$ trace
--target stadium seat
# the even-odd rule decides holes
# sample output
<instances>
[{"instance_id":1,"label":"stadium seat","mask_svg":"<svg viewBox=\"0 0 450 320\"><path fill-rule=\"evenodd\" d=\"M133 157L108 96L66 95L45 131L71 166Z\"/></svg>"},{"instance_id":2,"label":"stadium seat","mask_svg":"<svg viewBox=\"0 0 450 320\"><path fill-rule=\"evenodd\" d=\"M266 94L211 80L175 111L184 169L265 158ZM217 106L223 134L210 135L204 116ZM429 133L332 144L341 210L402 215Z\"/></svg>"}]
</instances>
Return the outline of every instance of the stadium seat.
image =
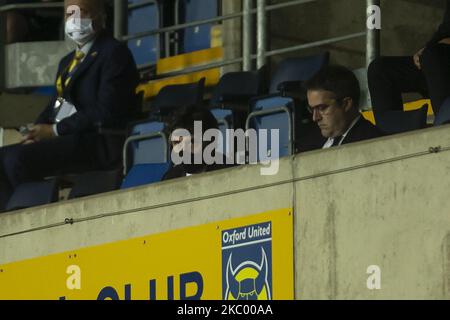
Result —
<instances>
[{"instance_id":1,"label":"stadium seat","mask_svg":"<svg viewBox=\"0 0 450 320\"><path fill-rule=\"evenodd\" d=\"M57 94L55 86L49 86L45 87L41 87L37 88L33 91L34 94L44 96L52 97L56 95Z\"/></svg>"},{"instance_id":2,"label":"stadium seat","mask_svg":"<svg viewBox=\"0 0 450 320\"><path fill-rule=\"evenodd\" d=\"M213 98L211 100L211 105L213 108L232 109L239 107L241 103L247 104L251 98L258 96L262 92L261 88L262 86L259 72L231 72L222 76L213 94Z\"/></svg>"},{"instance_id":3,"label":"stadium seat","mask_svg":"<svg viewBox=\"0 0 450 320\"><path fill-rule=\"evenodd\" d=\"M221 109L214 109L210 111L216 119L218 123L218 127L220 131L222 134L222 141L219 141L217 146L219 150L220 150L225 154L227 150L226 149L226 138L227 130L229 129L233 129L233 113L231 110Z\"/></svg>"},{"instance_id":4,"label":"stadium seat","mask_svg":"<svg viewBox=\"0 0 450 320\"><path fill-rule=\"evenodd\" d=\"M375 115L377 125L384 133L389 134L396 134L425 128L427 125L427 118L428 106L426 103L423 107L417 110L409 111L388 111L381 114Z\"/></svg>"},{"instance_id":5,"label":"stadium seat","mask_svg":"<svg viewBox=\"0 0 450 320\"><path fill-rule=\"evenodd\" d=\"M282 61L278 67L272 79L270 86L270 93L275 93L291 91L292 86L296 89L297 85L304 81L308 80L324 66L328 64L329 60L329 52L325 52L320 54L306 57L294 58L288 58Z\"/></svg>"},{"instance_id":6,"label":"stadium seat","mask_svg":"<svg viewBox=\"0 0 450 320\"><path fill-rule=\"evenodd\" d=\"M160 181L163 175L170 166L169 155L169 145L167 137L164 131L164 123L156 121L152 121L145 123L137 124L133 129L132 135L126 141L124 147L124 179L120 189L129 188Z\"/></svg>"},{"instance_id":7,"label":"stadium seat","mask_svg":"<svg viewBox=\"0 0 450 320\"><path fill-rule=\"evenodd\" d=\"M217 120L224 139L219 142L219 149L226 153L226 129L245 129L245 122L249 112L249 101L253 98L263 94L262 71L256 72L231 72L222 76L214 91L210 104L211 111Z\"/></svg>"},{"instance_id":8,"label":"stadium seat","mask_svg":"<svg viewBox=\"0 0 450 320\"><path fill-rule=\"evenodd\" d=\"M203 101L205 78L203 78L197 83L173 85L164 86L154 99L151 105L153 114L160 116L167 116L175 110L181 107L185 107L193 105L201 105Z\"/></svg>"},{"instance_id":9,"label":"stadium seat","mask_svg":"<svg viewBox=\"0 0 450 320\"><path fill-rule=\"evenodd\" d=\"M128 34L132 35L133 34L155 30L160 27L159 10L156 0L154 3L151 3L129 10L128 23ZM137 65L151 64L155 64L160 55L159 52L159 35L153 35L128 41L128 45L135 59ZM140 0L130 0L127 2L131 5L140 3Z\"/></svg>"},{"instance_id":10,"label":"stadium seat","mask_svg":"<svg viewBox=\"0 0 450 320\"><path fill-rule=\"evenodd\" d=\"M261 72L231 72L222 76L213 93L213 96L210 103L210 107L219 122L228 121L228 128L232 129L240 128L244 129L245 125L245 120L249 111L249 103L251 99L264 93L263 88Z\"/></svg>"},{"instance_id":11,"label":"stadium seat","mask_svg":"<svg viewBox=\"0 0 450 320\"><path fill-rule=\"evenodd\" d=\"M119 168L115 170L105 171L90 172L73 177L72 180L73 186L69 194L69 199L79 198L102 193L113 191L119 189L122 181L122 172Z\"/></svg>"},{"instance_id":12,"label":"stadium seat","mask_svg":"<svg viewBox=\"0 0 450 320\"><path fill-rule=\"evenodd\" d=\"M169 161L164 163L155 163L141 164L133 166L125 178L121 186L121 189L126 189L143 185L147 185L161 181L164 175L170 167Z\"/></svg>"},{"instance_id":13,"label":"stadium seat","mask_svg":"<svg viewBox=\"0 0 450 320\"><path fill-rule=\"evenodd\" d=\"M446 99L440 108L440 109L437 115L436 116L434 124L436 126L442 125L450 123L450 97Z\"/></svg>"},{"instance_id":14,"label":"stadium seat","mask_svg":"<svg viewBox=\"0 0 450 320\"><path fill-rule=\"evenodd\" d=\"M165 124L163 120L177 110L181 108L193 105L201 105L203 101L204 85L204 78L197 83L175 85L171 85L163 87L152 103L150 119L133 124L131 134L125 142L123 154L124 179L121 189L135 187L144 184L148 184L160 181L164 174L168 169L170 165L169 150L169 142L165 130Z\"/></svg>"},{"instance_id":15,"label":"stadium seat","mask_svg":"<svg viewBox=\"0 0 450 320\"><path fill-rule=\"evenodd\" d=\"M5 210L10 211L28 208L52 203L58 201L58 195L59 187L57 179L44 180L46 181L24 183L20 185L16 188L14 193L10 199Z\"/></svg>"},{"instance_id":16,"label":"stadium seat","mask_svg":"<svg viewBox=\"0 0 450 320\"><path fill-rule=\"evenodd\" d=\"M205 5L205 0L177 0L176 9L178 12L179 19L178 23L180 24L204 20L217 17L218 13L218 0L208 0L208 5ZM181 45L179 48L179 54L192 52L209 48L211 47L211 28L213 24L204 24L198 26L187 28L180 34Z\"/></svg>"},{"instance_id":17,"label":"stadium seat","mask_svg":"<svg viewBox=\"0 0 450 320\"><path fill-rule=\"evenodd\" d=\"M128 169L140 164L157 163L164 163L168 161L168 143L166 135L164 132L164 123L157 121L148 121L146 122L138 123L133 126L131 133L124 146L124 173L128 175Z\"/></svg>"},{"instance_id":18,"label":"stadium seat","mask_svg":"<svg viewBox=\"0 0 450 320\"><path fill-rule=\"evenodd\" d=\"M287 156L294 153L295 140L299 137L298 132L302 132L303 128L301 121L306 113L304 93L301 92L301 83L310 78L329 62L329 53L327 52L313 56L301 58L289 58L281 62L270 84L270 94L266 96L253 99L250 105L251 112L247 118L246 129L254 129L258 132L262 129L278 129L280 141L278 153L280 157ZM268 140L268 147L269 153L272 149L272 142ZM262 161L266 159L260 158L258 153L258 161Z\"/></svg>"}]
</instances>

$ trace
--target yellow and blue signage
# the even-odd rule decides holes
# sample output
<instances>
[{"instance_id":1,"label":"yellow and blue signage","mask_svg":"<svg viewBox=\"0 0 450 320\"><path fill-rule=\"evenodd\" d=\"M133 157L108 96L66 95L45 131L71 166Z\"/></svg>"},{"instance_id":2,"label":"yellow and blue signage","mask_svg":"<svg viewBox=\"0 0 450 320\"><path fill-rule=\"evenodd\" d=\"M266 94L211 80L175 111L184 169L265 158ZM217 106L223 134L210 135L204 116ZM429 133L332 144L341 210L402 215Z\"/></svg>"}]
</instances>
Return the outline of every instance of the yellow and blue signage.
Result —
<instances>
[{"instance_id":1,"label":"yellow and blue signage","mask_svg":"<svg viewBox=\"0 0 450 320\"><path fill-rule=\"evenodd\" d=\"M55 299L78 300L197 300L294 299L293 226L293 214L291 209L283 209L235 219L156 234L77 250L8 264L0 265L0 299L40 299L51 300Z\"/></svg>"},{"instance_id":2,"label":"yellow and blue signage","mask_svg":"<svg viewBox=\"0 0 450 320\"><path fill-rule=\"evenodd\" d=\"M270 221L265 223L226 230L222 231L222 276L223 300L271 300L272 294L272 235L271 237L272 225Z\"/></svg>"}]
</instances>

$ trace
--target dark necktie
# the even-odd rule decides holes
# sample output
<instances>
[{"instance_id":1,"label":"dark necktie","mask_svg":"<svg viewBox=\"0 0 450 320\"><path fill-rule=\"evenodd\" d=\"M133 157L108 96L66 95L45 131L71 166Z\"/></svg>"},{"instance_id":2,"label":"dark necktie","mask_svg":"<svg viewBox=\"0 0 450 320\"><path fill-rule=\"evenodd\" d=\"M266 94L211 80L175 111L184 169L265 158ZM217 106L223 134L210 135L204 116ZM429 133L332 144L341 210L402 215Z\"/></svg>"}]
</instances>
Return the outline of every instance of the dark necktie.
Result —
<instances>
[{"instance_id":1,"label":"dark necktie","mask_svg":"<svg viewBox=\"0 0 450 320\"><path fill-rule=\"evenodd\" d=\"M331 147L333 147L338 146L343 137L344 136L337 136L339 137L335 137L333 143Z\"/></svg>"}]
</instances>

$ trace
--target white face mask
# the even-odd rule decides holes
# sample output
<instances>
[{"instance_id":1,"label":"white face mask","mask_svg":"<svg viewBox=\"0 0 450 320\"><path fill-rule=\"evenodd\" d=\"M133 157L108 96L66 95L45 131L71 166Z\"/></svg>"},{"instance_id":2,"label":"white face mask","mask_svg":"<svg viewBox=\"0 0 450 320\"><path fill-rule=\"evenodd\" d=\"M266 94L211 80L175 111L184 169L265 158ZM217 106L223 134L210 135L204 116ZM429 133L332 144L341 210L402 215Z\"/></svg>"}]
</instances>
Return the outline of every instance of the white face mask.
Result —
<instances>
[{"instance_id":1,"label":"white face mask","mask_svg":"<svg viewBox=\"0 0 450 320\"><path fill-rule=\"evenodd\" d=\"M83 45L90 41L94 37L95 32L93 28L93 24L92 19L86 18L77 19L75 18L69 18L65 24L65 32L67 36L79 45Z\"/></svg>"}]
</instances>

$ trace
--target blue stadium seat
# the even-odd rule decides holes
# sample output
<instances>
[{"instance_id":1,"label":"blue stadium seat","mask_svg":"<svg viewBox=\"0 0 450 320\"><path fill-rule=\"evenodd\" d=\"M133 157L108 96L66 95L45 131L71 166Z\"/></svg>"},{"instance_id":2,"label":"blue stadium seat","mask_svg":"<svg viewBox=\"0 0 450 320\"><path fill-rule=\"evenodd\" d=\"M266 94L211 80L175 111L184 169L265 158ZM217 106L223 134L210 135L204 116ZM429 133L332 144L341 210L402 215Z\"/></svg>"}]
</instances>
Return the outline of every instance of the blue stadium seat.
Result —
<instances>
[{"instance_id":1,"label":"blue stadium seat","mask_svg":"<svg viewBox=\"0 0 450 320\"><path fill-rule=\"evenodd\" d=\"M232 117L233 115L231 110L223 109L215 109L211 110L212 115L213 114L217 121L219 126L220 131L225 135L227 129L232 129L233 127L233 121Z\"/></svg>"},{"instance_id":2,"label":"blue stadium seat","mask_svg":"<svg viewBox=\"0 0 450 320\"><path fill-rule=\"evenodd\" d=\"M155 30L160 27L159 10L157 2L155 2L129 10L128 23L128 35ZM159 35L154 35L128 41L128 45L135 59L137 65L150 64L156 64L156 62L159 58ZM129 0L128 3L132 5L142 2L142 0Z\"/></svg>"},{"instance_id":3,"label":"blue stadium seat","mask_svg":"<svg viewBox=\"0 0 450 320\"><path fill-rule=\"evenodd\" d=\"M299 95L301 91L301 83L309 79L323 67L327 65L329 61L329 53L327 52L318 55L301 58L289 58L281 62L270 84L270 94L266 96L253 99L250 105L250 113L247 119L246 126L247 129L255 129L259 135L259 130L264 129L269 130L268 135L268 151L272 154L272 141L270 141L270 129L279 129L279 148L278 153L280 157L291 155L294 153L295 141L297 137L296 130L299 130L299 120L297 117L302 111L303 106L296 106L296 100L291 94ZM258 151L258 161L263 161L272 155L263 155L260 157Z\"/></svg>"},{"instance_id":4,"label":"blue stadium seat","mask_svg":"<svg viewBox=\"0 0 450 320\"><path fill-rule=\"evenodd\" d=\"M211 112L217 120L219 129L221 131L223 140L219 141L218 148L220 150L225 154L227 150L226 149L226 138L227 130L229 129L233 129L233 113L231 110L221 109L212 109Z\"/></svg>"},{"instance_id":5,"label":"blue stadium seat","mask_svg":"<svg viewBox=\"0 0 450 320\"><path fill-rule=\"evenodd\" d=\"M140 123L135 125L132 130L129 138L126 143L128 158L131 159L127 164L128 168L139 164L167 162L167 152L163 151L167 149L167 139L164 130L164 123L157 121L150 121L148 122Z\"/></svg>"},{"instance_id":6,"label":"blue stadium seat","mask_svg":"<svg viewBox=\"0 0 450 320\"><path fill-rule=\"evenodd\" d=\"M376 124L384 133L389 134L396 134L425 128L427 125L427 118L428 104L425 104L423 107L417 110L409 111L389 111L376 115Z\"/></svg>"},{"instance_id":7,"label":"blue stadium seat","mask_svg":"<svg viewBox=\"0 0 450 320\"><path fill-rule=\"evenodd\" d=\"M170 166L169 147L169 142L165 130L165 123L159 120L149 120L134 124L131 133L124 146L124 174L125 178L121 188L129 188L160 181L164 174ZM152 102L152 119L158 119L166 117L178 109L194 105L201 105L203 100L204 86L205 78L196 83L166 86L161 90Z\"/></svg>"},{"instance_id":8,"label":"blue stadium seat","mask_svg":"<svg viewBox=\"0 0 450 320\"><path fill-rule=\"evenodd\" d=\"M32 92L37 95L53 97L54 96L57 94L55 86L50 86L46 87L41 87L37 88Z\"/></svg>"},{"instance_id":9,"label":"blue stadium seat","mask_svg":"<svg viewBox=\"0 0 450 320\"><path fill-rule=\"evenodd\" d=\"M57 179L44 180L46 181L33 182L25 183L20 185L16 188L14 193L10 199L5 210L10 211L28 208L52 203L58 201L58 195L59 187Z\"/></svg>"},{"instance_id":10,"label":"blue stadium seat","mask_svg":"<svg viewBox=\"0 0 450 320\"><path fill-rule=\"evenodd\" d=\"M245 128L245 121L248 115L250 99L258 96L263 93L262 78L260 72L231 72L222 76L214 91L210 104L211 111L217 120L224 139L220 142L219 149L226 145L226 129L232 129ZM225 152L227 149L221 149Z\"/></svg>"},{"instance_id":11,"label":"blue stadium seat","mask_svg":"<svg viewBox=\"0 0 450 320\"><path fill-rule=\"evenodd\" d=\"M218 0L208 0L206 5L204 0L177 0L176 9L180 18L178 23L181 24L214 18L218 16ZM195 27L187 28L182 35L182 45L179 54L192 52L209 48L211 47L211 28L214 24L205 24Z\"/></svg>"},{"instance_id":12,"label":"blue stadium seat","mask_svg":"<svg viewBox=\"0 0 450 320\"><path fill-rule=\"evenodd\" d=\"M450 123L450 98L447 98L442 105L437 115L436 114L434 125L437 126L446 124Z\"/></svg>"},{"instance_id":13,"label":"blue stadium seat","mask_svg":"<svg viewBox=\"0 0 450 320\"><path fill-rule=\"evenodd\" d=\"M125 178L121 187L122 189L157 182L162 178L161 170L167 170L170 164L169 153L169 145L168 140L164 131L164 123L156 121L150 121L148 122L136 124L133 128L130 136L125 143L124 148L124 174Z\"/></svg>"},{"instance_id":14,"label":"blue stadium seat","mask_svg":"<svg viewBox=\"0 0 450 320\"><path fill-rule=\"evenodd\" d=\"M164 175L170 167L170 162L164 163L157 163L141 164L133 166L125 178L122 184L121 189L126 189L139 186L144 185L155 183L161 181Z\"/></svg>"},{"instance_id":15,"label":"blue stadium seat","mask_svg":"<svg viewBox=\"0 0 450 320\"><path fill-rule=\"evenodd\" d=\"M258 100L253 105L252 111L247 120L247 129L255 129L259 134L261 129L265 129L268 130L268 138L267 142L268 146L268 150L272 150L273 141L270 140L270 130L277 129L279 130L279 147L278 151L279 157L287 156L293 154L294 118L293 114L294 110L294 100L289 97L283 97L279 96L271 98ZM270 155L263 155L261 159L258 152L258 161L262 161L266 160L266 156L270 158Z\"/></svg>"}]
</instances>

